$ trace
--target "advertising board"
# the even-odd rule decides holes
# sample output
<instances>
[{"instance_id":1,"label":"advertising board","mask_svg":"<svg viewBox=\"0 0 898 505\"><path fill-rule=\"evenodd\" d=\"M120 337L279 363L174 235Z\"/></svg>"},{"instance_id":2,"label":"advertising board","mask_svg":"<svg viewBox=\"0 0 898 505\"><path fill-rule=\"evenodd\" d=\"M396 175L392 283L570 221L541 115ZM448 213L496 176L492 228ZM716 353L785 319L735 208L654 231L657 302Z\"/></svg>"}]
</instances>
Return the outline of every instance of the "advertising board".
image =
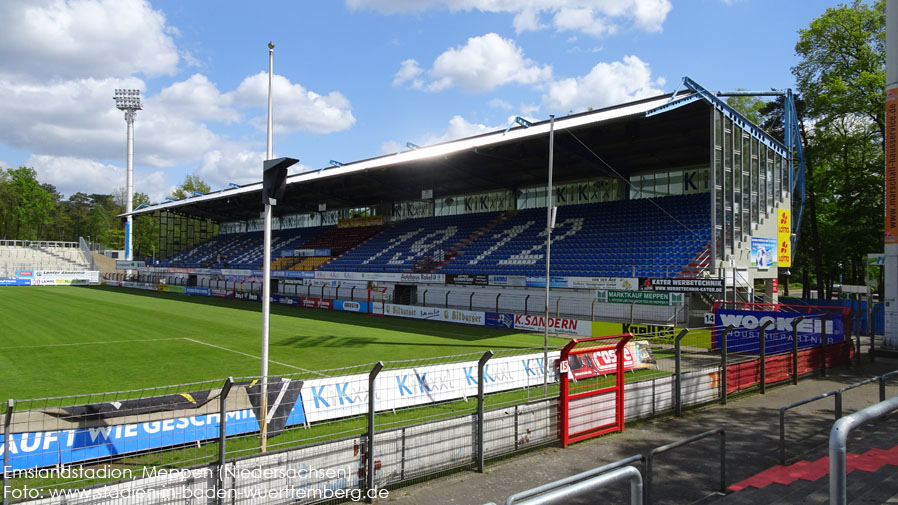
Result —
<instances>
[{"instance_id":1,"label":"advertising board","mask_svg":"<svg viewBox=\"0 0 898 505\"><path fill-rule=\"evenodd\" d=\"M660 291L684 293L720 293L723 288L723 279L684 279L662 278L653 278L639 277L639 289L645 291Z\"/></svg>"},{"instance_id":2,"label":"advertising board","mask_svg":"<svg viewBox=\"0 0 898 505\"><path fill-rule=\"evenodd\" d=\"M799 314L769 311L724 309L718 308L715 312L715 338L719 338L726 326L733 325L733 329L727 335L727 346L729 350L756 354L760 354L760 328L765 322L770 321L765 334L765 350L767 354L789 352L792 348L793 322L800 316L805 317L797 326L797 334L798 348L801 349L820 345L823 328L823 314ZM828 343L842 342L845 338L845 326L841 317L834 317L826 320L825 330ZM718 347L720 342L714 342Z\"/></svg>"},{"instance_id":3,"label":"advertising board","mask_svg":"<svg viewBox=\"0 0 898 505\"><path fill-rule=\"evenodd\" d=\"M549 317L549 333L582 336L591 336L592 330L592 321L562 318L555 318ZM526 331L537 332L544 332L546 327L546 319L541 316L515 315L514 320L514 328Z\"/></svg>"}]
</instances>

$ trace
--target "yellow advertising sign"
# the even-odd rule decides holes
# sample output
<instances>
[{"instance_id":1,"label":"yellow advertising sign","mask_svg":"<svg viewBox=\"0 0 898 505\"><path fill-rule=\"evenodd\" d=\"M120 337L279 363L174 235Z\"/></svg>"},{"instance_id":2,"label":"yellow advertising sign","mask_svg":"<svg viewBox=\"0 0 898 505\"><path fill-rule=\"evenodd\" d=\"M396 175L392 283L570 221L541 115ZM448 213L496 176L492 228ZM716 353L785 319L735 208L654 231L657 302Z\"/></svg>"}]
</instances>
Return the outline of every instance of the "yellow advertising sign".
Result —
<instances>
[{"instance_id":1,"label":"yellow advertising sign","mask_svg":"<svg viewBox=\"0 0 898 505\"><path fill-rule=\"evenodd\" d=\"M791 267L791 211L788 209L778 209L777 218L778 216L777 227L777 248L778 252L777 267Z\"/></svg>"}]
</instances>

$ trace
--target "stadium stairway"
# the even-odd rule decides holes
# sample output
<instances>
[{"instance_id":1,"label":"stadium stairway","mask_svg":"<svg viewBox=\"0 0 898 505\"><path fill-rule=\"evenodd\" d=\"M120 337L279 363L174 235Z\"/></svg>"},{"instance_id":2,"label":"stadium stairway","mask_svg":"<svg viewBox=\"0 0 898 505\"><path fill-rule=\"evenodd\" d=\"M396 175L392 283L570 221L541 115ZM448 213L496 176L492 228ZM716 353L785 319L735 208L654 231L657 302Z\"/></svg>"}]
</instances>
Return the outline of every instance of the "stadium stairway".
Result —
<instances>
[{"instance_id":1,"label":"stadium stairway","mask_svg":"<svg viewBox=\"0 0 898 505\"><path fill-rule=\"evenodd\" d=\"M710 245L706 245L702 249L676 276L676 278L687 279L693 279L699 277L703 272L707 272L710 270L711 262Z\"/></svg>"}]
</instances>

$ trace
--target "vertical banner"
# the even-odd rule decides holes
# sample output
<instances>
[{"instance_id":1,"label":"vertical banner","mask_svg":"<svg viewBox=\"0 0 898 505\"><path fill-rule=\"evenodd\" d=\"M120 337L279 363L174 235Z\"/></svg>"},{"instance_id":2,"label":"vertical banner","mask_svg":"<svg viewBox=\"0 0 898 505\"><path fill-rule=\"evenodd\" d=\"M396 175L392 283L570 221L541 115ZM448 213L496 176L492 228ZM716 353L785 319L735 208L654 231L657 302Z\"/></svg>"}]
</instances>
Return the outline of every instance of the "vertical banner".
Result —
<instances>
[{"instance_id":1,"label":"vertical banner","mask_svg":"<svg viewBox=\"0 0 898 505\"><path fill-rule=\"evenodd\" d=\"M790 209L778 209L777 241L778 245L777 249L778 253L776 262L778 267L791 267L791 213Z\"/></svg>"},{"instance_id":2,"label":"vertical banner","mask_svg":"<svg viewBox=\"0 0 898 505\"><path fill-rule=\"evenodd\" d=\"M885 230L884 243L889 244L898 244L898 186L898 148L898 88L893 87L886 90L886 130L885 155L886 159L885 168Z\"/></svg>"}]
</instances>

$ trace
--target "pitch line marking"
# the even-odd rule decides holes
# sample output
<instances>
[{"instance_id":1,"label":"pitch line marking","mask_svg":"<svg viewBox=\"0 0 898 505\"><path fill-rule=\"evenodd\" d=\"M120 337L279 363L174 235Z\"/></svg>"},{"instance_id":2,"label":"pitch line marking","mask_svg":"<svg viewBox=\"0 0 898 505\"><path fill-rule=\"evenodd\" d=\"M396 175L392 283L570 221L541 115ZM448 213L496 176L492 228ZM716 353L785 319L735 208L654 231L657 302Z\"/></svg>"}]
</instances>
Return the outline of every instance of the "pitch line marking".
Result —
<instances>
[{"instance_id":1,"label":"pitch line marking","mask_svg":"<svg viewBox=\"0 0 898 505\"><path fill-rule=\"evenodd\" d=\"M262 357L251 354L208 343L193 339L193 338L184 337L183 339L191 342L238 354L260 360ZM324 374L292 365L272 360L268 362L305 372L314 373L321 375L325 375Z\"/></svg>"},{"instance_id":2,"label":"pitch line marking","mask_svg":"<svg viewBox=\"0 0 898 505\"><path fill-rule=\"evenodd\" d=\"M172 340L182 340L182 337L172 337L170 338L148 339L120 340L110 341L97 341L74 343L44 344L40 344L25 346L10 346L0 347L0 350L15 349L23 349L45 347L59 347L70 346L93 345L99 345L121 343L144 342L169 341Z\"/></svg>"}]
</instances>

